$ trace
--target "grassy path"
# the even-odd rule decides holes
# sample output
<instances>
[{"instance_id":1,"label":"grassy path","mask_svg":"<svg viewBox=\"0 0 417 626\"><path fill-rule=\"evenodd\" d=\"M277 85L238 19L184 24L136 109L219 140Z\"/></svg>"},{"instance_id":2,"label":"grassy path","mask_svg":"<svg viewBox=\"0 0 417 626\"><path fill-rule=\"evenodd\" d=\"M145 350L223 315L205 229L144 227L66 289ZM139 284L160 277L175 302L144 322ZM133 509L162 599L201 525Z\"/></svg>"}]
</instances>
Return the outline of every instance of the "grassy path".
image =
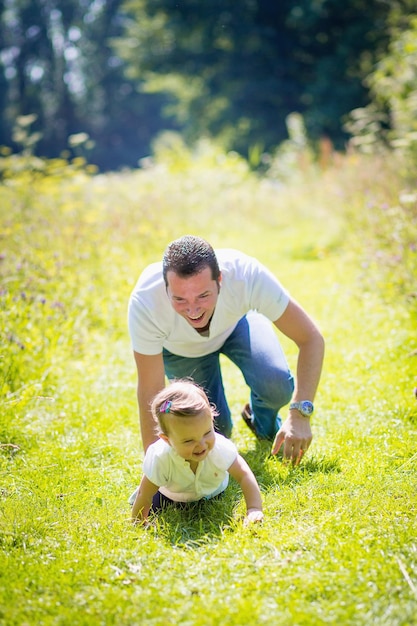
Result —
<instances>
[{"instance_id":1,"label":"grassy path","mask_svg":"<svg viewBox=\"0 0 417 626\"><path fill-rule=\"evenodd\" d=\"M20 182L1 188L3 240L1 303L2 334L0 432L0 625L163 625L171 623L194 626L275 624L284 626L330 624L402 626L417 624L416 444L417 440L417 405L411 393L415 383L415 323L402 301L386 303L361 278L361 260L345 243L353 235L344 216L316 190L298 188L290 194L246 177L235 162L220 169L209 168L183 176L158 171L140 176L132 174L89 180L79 176L38 180L33 194ZM294 469L269 456L237 419L232 437L262 483L266 522L257 529L242 528L242 494L232 484L223 500L187 512L169 511L149 530L130 527L127 497L140 476L142 453L139 443L133 363L125 323L126 299L143 265L160 257L166 242L185 232L199 232L217 246L236 246L262 259L318 321L327 339L327 353L314 422L315 441L303 465ZM225 361L225 381L234 415L238 416L247 392L239 373ZM292 367L296 361L294 347L283 341Z\"/></svg>"}]
</instances>

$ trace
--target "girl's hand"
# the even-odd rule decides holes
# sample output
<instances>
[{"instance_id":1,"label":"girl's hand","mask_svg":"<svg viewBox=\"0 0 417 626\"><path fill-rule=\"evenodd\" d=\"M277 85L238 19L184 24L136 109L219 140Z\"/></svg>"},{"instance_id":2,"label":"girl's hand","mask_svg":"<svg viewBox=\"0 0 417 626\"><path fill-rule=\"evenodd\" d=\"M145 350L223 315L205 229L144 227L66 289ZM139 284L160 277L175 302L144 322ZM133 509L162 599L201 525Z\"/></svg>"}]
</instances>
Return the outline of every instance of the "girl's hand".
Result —
<instances>
[{"instance_id":1,"label":"girl's hand","mask_svg":"<svg viewBox=\"0 0 417 626\"><path fill-rule=\"evenodd\" d=\"M259 509L248 509L246 517L244 521L244 525L247 526L254 523L261 523L263 520L263 516L264 518L263 512Z\"/></svg>"}]
</instances>

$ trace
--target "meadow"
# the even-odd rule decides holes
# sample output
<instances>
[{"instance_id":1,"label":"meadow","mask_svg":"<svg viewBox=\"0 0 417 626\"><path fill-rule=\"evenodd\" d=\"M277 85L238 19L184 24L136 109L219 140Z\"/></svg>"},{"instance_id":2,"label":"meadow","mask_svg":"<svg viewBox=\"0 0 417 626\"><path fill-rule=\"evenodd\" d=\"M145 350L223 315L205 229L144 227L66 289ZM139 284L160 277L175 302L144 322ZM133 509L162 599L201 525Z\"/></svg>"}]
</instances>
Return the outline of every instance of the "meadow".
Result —
<instances>
[{"instance_id":1,"label":"meadow","mask_svg":"<svg viewBox=\"0 0 417 626\"><path fill-rule=\"evenodd\" d=\"M314 626L326 624L361 626L408 626L417 624L417 403L412 389L417 385L416 287L417 191L394 161L354 155L336 157L324 167L303 162L287 182L252 174L243 160L203 144L194 154L183 150L160 153L145 169L102 175L91 173L79 162L34 162L4 157L0 199L1 232L0 237L0 626L119 626L180 624L184 626L251 625ZM139 274L147 264L160 259L167 242L185 233L200 234L217 247L236 247L264 261L316 320L326 339L326 358L313 421L314 441L302 464L294 468L269 455L269 447L256 441L239 417L248 392L239 372L227 361L223 361L225 384L234 417L233 440L254 471L262 488L265 517L263 525L244 527L242 494L232 483L223 499L184 511L168 510L147 529L130 525L128 497L140 479L142 457L135 392L136 377L126 324L127 300ZM295 368L295 347L282 338L291 367Z\"/></svg>"}]
</instances>

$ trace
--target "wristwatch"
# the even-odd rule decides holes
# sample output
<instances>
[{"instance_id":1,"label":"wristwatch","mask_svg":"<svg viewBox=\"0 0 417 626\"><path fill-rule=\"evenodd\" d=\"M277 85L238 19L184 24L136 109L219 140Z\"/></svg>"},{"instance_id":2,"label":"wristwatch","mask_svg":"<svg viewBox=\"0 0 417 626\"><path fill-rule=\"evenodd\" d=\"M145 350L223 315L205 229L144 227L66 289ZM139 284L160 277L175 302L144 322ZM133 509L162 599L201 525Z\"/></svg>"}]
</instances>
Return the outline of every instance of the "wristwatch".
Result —
<instances>
[{"instance_id":1,"label":"wristwatch","mask_svg":"<svg viewBox=\"0 0 417 626\"><path fill-rule=\"evenodd\" d=\"M290 411L292 409L296 409L305 417L310 417L314 411L314 406L312 402L308 401L303 401L299 402L292 402L289 407Z\"/></svg>"}]
</instances>

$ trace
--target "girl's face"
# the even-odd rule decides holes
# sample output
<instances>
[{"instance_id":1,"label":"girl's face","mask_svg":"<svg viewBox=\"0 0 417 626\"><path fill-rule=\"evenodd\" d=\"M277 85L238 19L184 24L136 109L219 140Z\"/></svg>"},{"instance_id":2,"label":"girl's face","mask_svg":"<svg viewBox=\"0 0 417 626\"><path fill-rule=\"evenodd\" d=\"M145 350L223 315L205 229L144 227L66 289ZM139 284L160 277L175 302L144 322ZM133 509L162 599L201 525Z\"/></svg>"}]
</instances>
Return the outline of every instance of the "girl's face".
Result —
<instances>
[{"instance_id":1,"label":"girl's face","mask_svg":"<svg viewBox=\"0 0 417 626\"><path fill-rule=\"evenodd\" d=\"M168 435L162 433L160 437L173 447L176 452L184 459L191 462L201 462L208 454L214 446L215 440L215 436L211 411L208 409L196 416L188 417L172 416L169 420L169 428Z\"/></svg>"}]
</instances>

